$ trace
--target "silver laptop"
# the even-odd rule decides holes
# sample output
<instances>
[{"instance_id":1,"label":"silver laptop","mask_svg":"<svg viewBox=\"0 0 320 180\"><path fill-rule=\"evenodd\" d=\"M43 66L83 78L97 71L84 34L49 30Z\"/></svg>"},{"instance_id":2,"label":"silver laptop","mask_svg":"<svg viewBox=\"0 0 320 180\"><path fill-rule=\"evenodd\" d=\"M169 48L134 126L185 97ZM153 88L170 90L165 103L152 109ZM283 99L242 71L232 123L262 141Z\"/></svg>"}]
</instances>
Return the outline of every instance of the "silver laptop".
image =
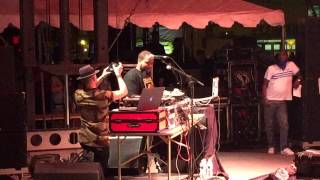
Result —
<instances>
[{"instance_id":1,"label":"silver laptop","mask_svg":"<svg viewBox=\"0 0 320 180\"><path fill-rule=\"evenodd\" d=\"M144 88L142 91L138 105L137 109L138 111L153 110L158 109L161 103L161 101L163 94L165 88L163 87L155 87L153 88Z\"/></svg>"}]
</instances>

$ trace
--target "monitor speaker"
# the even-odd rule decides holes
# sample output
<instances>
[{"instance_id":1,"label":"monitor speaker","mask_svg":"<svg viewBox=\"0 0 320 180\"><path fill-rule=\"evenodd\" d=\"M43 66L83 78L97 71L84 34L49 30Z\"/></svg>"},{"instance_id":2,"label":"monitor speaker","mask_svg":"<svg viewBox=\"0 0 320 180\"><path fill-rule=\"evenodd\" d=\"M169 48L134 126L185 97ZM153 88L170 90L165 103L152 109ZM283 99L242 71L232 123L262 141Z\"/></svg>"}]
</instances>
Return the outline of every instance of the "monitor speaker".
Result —
<instances>
[{"instance_id":1,"label":"monitor speaker","mask_svg":"<svg viewBox=\"0 0 320 180\"><path fill-rule=\"evenodd\" d=\"M33 151L42 151L68 149L77 149L81 148L80 144L78 140L79 129L62 129L58 130L51 130L33 131L29 131L27 134L27 147L28 151L32 152Z\"/></svg>"},{"instance_id":2,"label":"monitor speaker","mask_svg":"<svg viewBox=\"0 0 320 180\"><path fill-rule=\"evenodd\" d=\"M0 169L14 168L18 169L27 166L27 161L26 140L26 133L24 132L9 132L1 133L0 131L0 141L2 145L0 147Z\"/></svg>"},{"instance_id":3,"label":"monitor speaker","mask_svg":"<svg viewBox=\"0 0 320 180\"><path fill-rule=\"evenodd\" d=\"M79 129L60 129L58 130L40 130L28 131L27 134L27 149L28 153L32 156L48 154L59 154L62 160L63 159L70 159L72 155L73 154L77 154L81 153L82 149L79 142Z\"/></svg>"},{"instance_id":4,"label":"monitor speaker","mask_svg":"<svg viewBox=\"0 0 320 180\"><path fill-rule=\"evenodd\" d=\"M72 179L83 180L104 180L104 176L103 171L99 163L94 162L90 162L64 163L59 162L57 163L38 163L35 165L34 172L34 177L33 175L34 180L68 180Z\"/></svg>"},{"instance_id":5,"label":"monitor speaker","mask_svg":"<svg viewBox=\"0 0 320 180\"><path fill-rule=\"evenodd\" d=\"M25 94L21 92L22 93L14 92L6 92L0 91L0 112L1 116L0 127L0 132L24 132L26 127L26 120L25 118L26 114L25 109L26 111L25 98Z\"/></svg>"},{"instance_id":6,"label":"monitor speaker","mask_svg":"<svg viewBox=\"0 0 320 180\"><path fill-rule=\"evenodd\" d=\"M143 137L141 136L121 136L120 139L120 152L121 162L124 162L130 159L138 156L141 151ZM117 174L118 161L117 156L118 158L117 146L118 148L117 141L118 141L117 137L110 137L110 154L108 164L110 170L108 171L115 175ZM130 175L139 174L140 172L141 167L143 164L141 161L141 157L137 158L132 160L132 161L121 167L124 175Z\"/></svg>"},{"instance_id":7,"label":"monitor speaker","mask_svg":"<svg viewBox=\"0 0 320 180\"><path fill-rule=\"evenodd\" d=\"M0 147L0 168L18 168L25 167L27 163L26 153L27 155L26 146L26 127L25 114L24 95L21 93L10 92L6 93L0 92L0 112L1 116L0 125L0 141L2 145Z\"/></svg>"},{"instance_id":8,"label":"monitor speaker","mask_svg":"<svg viewBox=\"0 0 320 180\"><path fill-rule=\"evenodd\" d=\"M0 64L2 68L0 72L0 87L2 91L6 90L7 91L15 91L16 89L16 67L15 62L14 49L11 47L0 47L0 55L1 59Z\"/></svg>"},{"instance_id":9,"label":"monitor speaker","mask_svg":"<svg viewBox=\"0 0 320 180\"><path fill-rule=\"evenodd\" d=\"M303 136L304 140L309 142L314 141L320 141L320 120L319 122L320 113L319 109L320 103L320 63L319 59L320 55L320 18L314 18L310 17L305 19L301 25L298 32L297 47L297 61L299 65L304 76L302 91L302 97L303 131Z\"/></svg>"}]
</instances>

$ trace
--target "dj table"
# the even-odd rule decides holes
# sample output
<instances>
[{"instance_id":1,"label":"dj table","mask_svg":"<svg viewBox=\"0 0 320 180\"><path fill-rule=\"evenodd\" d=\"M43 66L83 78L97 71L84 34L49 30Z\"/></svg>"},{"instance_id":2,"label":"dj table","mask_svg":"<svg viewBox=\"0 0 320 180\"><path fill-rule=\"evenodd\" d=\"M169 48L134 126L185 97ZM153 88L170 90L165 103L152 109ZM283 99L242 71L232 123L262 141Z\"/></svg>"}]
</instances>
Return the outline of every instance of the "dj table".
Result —
<instances>
[{"instance_id":1,"label":"dj table","mask_svg":"<svg viewBox=\"0 0 320 180\"><path fill-rule=\"evenodd\" d=\"M117 140L118 164L118 179L121 180L121 167L122 167L131 161L145 154L149 155L153 153L151 153L152 144L151 139L153 136L157 136L161 138L167 145L168 151L168 156L167 163L165 162L163 163L167 164L168 168L168 179L172 178L171 177L171 143L177 143L177 141L173 140L176 137L189 130L190 130L191 127L195 125L205 117L205 115L203 114L194 114L193 117L193 125L191 122L191 116L190 118L190 122L188 123L177 125L173 128L169 129L162 129L157 132L152 132L144 133L140 132L134 133L136 132L124 133L114 133L116 132L111 133L111 136L117 136ZM121 154L121 141L120 136L146 136L147 138L146 144L147 148L147 151L140 154L130 159L125 162L122 162L120 154ZM148 170L149 180L151 177L151 175L149 163L148 161ZM148 156L148 160L149 162L149 158Z\"/></svg>"}]
</instances>

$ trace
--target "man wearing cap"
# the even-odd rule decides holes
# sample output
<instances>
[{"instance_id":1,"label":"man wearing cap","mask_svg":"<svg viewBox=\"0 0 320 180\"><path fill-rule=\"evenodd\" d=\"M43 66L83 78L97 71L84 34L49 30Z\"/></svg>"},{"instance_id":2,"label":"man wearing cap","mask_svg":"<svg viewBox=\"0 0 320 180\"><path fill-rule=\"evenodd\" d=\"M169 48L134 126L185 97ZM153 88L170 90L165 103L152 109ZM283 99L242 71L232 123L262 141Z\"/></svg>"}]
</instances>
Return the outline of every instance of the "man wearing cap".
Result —
<instances>
[{"instance_id":1,"label":"man wearing cap","mask_svg":"<svg viewBox=\"0 0 320 180\"><path fill-rule=\"evenodd\" d=\"M105 68L102 73L98 78L96 74L100 71L94 69L92 66L88 65L83 66L79 70L79 77L76 79L81 81L83 88L76 90L74 94L75 101L76 105L81 117L81 127L79 135L79 141L81 145L85 151L93 152L94 156L94 161L100 163L106 176L106 170L108 166L109 150L109 141L108 134L109 136L108 116L109 106L112 101L118 100L122 98L127 95L127 89L126 85L123 80L121 75L123 68L120 62L118 66L112 65L113 70L117 78L119 86L119 90L114 91L104 90L99 89L98 87L102 81L107 75L111 73L109 68Z\"/></svg>"}]
</instances>

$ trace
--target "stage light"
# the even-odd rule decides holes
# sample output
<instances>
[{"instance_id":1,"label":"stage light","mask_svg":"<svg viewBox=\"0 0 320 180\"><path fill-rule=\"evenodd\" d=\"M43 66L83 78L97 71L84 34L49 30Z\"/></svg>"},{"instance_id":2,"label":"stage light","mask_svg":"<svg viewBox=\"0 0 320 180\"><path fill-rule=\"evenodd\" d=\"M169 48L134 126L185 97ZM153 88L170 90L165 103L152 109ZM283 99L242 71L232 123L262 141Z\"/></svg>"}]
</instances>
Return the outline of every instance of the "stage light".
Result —
<instances>
[{"instance_id":1,"label":"stage light","mask_svg":"<svg viewBox=\"0 0 320 180\"><path fill-rule=\"evenodd\" d=\"M80 41L80 45L85 46L87 45L87 41L85 39L81 39Z\"/></svg>"},{"instance_id":2,"label":"stage light","mask_svg":"<svg viewBox=\"0 0 320 180\"><path fill-rule=\"evenodd\" d=\"M11 39L11 41L13 45L17 45L20 44L20 36L13 36Z\"/></svg>"},{"instance_id":3,"label":"stage light","mask_svg":"<svg viewBox=\"0 0 320 180\"><path fill-rule=\"evenodd\" d=\"M288 39L287 42L288 45L291 46L295 45L295 39Z\"/></svg>"}]
</instances>

